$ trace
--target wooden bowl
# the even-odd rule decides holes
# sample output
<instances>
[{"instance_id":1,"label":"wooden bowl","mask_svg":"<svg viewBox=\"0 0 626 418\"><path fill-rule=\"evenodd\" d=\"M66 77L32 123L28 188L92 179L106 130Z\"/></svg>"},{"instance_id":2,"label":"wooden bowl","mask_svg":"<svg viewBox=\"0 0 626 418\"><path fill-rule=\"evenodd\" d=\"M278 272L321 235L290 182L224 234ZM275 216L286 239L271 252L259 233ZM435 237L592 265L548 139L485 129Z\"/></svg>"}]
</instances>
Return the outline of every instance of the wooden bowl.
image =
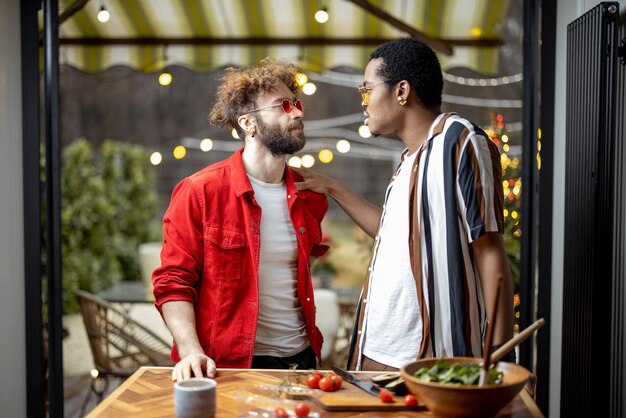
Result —
<instances>
[{"instance_id":1,"label":"wooden bowl","mask_svg":"<svg viewBox=\"0 0 626 418\"><path fill-rule=\"evenodd\" d=\"M482 418L493 417L505 406L514 399L529 378L530 374L524 367L512 363L498 362L496 368L503 372L503 382L498 385L486 385L482 386L472 385L447 385L431 382L423 381L415 377L414 373L423 367L430 368L437 362L438 358L427 358L408 363L401 368L401 374L408 389L437 417L478 417ZM462 363L481 363L482 359L476 358L454 357L445 359L449 364Z\"/></svg>"}]
</instances>

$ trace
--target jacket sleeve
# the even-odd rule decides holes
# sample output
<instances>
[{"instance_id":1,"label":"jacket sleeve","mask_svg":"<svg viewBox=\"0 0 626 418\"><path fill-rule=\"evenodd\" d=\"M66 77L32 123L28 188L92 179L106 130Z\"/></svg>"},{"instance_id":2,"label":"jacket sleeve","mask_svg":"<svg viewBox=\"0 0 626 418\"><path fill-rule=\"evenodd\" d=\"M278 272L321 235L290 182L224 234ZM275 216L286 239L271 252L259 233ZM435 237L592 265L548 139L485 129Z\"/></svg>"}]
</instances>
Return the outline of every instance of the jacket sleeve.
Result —
<instances>
[{"instance_id":1,"label":"jacket sleeve","mask_svg":"<svg viewBox=\"0 0 626 418\"><path fill-rule=\"evenodd\" d=\"M321 233L322 227L321 223L327 211L328 207L328 201L327 196L311 192L314 196L315 206L314 204L315 209L313 212L319 227ZM311 256L316 257L316 258L324 255L328 251L330 247L322 241L317 243L313 243L311 251ZM324 235L320 233L320 238Z\"/></svg>"},{"instance_id":2,"label":"jacket sleeve","mask_svg":"<svg viewBox=\"0 0 626 418\"><path fill-rule=\"evenodd\" d=\"M196 283L199 279L203 268L203 202L200 195L197 191L191 178L186 178L177 185L173 192L170 204L165 214L163 224L163 245L161 253L161 266L154 271L152 276L153 290L157 308L160 312L163 304L170 301L188 301L195 304L197 296Z\"/></svg>"}]
</instances>

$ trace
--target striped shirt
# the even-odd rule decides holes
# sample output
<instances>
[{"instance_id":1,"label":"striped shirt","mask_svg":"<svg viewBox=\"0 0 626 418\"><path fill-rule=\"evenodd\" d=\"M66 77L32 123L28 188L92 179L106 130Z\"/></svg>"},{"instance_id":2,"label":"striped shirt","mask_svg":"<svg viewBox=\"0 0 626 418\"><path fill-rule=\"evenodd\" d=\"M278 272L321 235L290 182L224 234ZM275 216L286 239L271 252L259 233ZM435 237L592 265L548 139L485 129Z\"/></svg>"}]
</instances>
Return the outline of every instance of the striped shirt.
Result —
<instances>
[{"instance_id":1,"label":"striped shirt","mask_svg":"<svg viewBox=\"0 0 626 418\"><path fill-rule=\"evenodd\" d=\"M415 286L421 321L421 334L412 340L382 341L376 343L405 347L419 358L439 356L480 356L482 352L482 339L486 318L480 280L472 254L471 243L487 232L504 232L502 172L498 149L481 129L469 121L454 114L442 114L433 122L428 139L417 152L408 189L409 221L408 247ZM349 368L359 368L364 346L361 336L367 323L367 306L377 294L370 294L373 267L377 262L376 254L385 243L377 236L368 273L357 310L357 322L350 347ZM376 335L367 334L367 345ZM383 215L379 232L387 220Z\"/></svg>"}]
</instances>

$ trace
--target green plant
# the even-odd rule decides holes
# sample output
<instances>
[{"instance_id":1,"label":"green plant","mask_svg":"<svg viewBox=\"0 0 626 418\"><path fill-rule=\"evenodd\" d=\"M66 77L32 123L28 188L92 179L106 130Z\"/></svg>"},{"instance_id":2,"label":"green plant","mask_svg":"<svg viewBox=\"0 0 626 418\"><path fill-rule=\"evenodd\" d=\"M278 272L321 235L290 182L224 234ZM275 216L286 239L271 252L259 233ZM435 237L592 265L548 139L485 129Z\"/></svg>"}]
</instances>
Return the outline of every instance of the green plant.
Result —
<instances>
[{"instance_id":1,"label":"green plant","mask_svg":"<svg viewBox=\"0 0 626 418\"><path fill-rule=\"evenodd\" d=\"M509 156L511 138L507 134L506 127L502 115L493 112L490 127L485 131L501 151L502 179L502 184L504 196L504 240L505 250L508 257L512 275L515 298L514 302L516 329L518 328L517 320L519 316L519 292L521 256L521 229L520 225L521 217L521 195L522 191L521 172L521 156Z\"/></svg>"},{"instance_id":2,"label":"green plant","mask_svg":"<svg viewBox=\"0 0 626 418\"><path fill-rule=\"evenodd\" d=\"M140 276L135 251L140 243L154 240L158 235L158 224L156 220L156 195L154 181L146 150L139 146L112 141L104 141L98 153L94 152L92 145L86 139L78 139L65 148L62 155L61 192L61 218L62 266L65 312L74 312L78 307L73 293L78 288L93 292L98 292L121 280L133 280Z\"/></svg>"}]
</instances>

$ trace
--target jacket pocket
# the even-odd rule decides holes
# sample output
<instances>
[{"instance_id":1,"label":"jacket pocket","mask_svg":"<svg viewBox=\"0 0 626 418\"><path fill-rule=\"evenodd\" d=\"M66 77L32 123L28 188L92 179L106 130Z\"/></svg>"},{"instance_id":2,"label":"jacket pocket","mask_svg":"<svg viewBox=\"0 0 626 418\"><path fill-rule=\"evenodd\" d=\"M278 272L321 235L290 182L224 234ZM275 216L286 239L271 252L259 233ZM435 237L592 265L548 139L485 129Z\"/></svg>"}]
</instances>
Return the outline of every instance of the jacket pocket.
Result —
<instances>
[{"instance_id":1,"label":"jacket pocket","mask_svg":"<svg viewBox=\"0 0 626 418\"><path fill-rule=\"evenodd\" d=\"M213 226L208 226L205 230L204 242L205 241L204 267L207 271L210 277L222 280L240 280L242 275L242 269L245 241L245 236L241 231Z\"/></svg>"}]
</instances>

